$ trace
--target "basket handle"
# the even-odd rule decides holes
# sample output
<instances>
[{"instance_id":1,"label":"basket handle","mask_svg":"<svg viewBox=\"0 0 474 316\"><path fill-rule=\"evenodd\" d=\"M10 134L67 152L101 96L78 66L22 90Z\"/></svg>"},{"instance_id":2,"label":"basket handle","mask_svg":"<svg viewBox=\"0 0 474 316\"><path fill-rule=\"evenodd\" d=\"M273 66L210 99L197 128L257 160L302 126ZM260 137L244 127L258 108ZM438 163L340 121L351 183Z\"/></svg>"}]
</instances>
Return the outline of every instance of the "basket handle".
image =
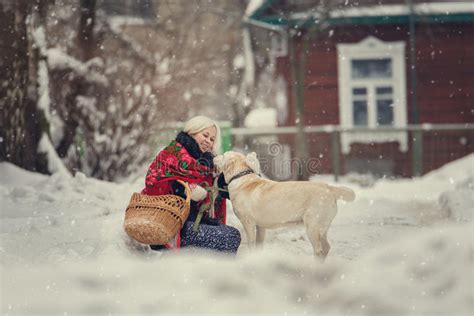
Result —
<instances>
[{"instance_id":1,"label":"basket handle","mask_svg":"<svg viewBox=\"0 0 474 316\"><path fill-rule=\"evenodd\" d=\"M189 205L190 204L191 196L191 190L187 182L185 182L181 180L177 180L177 182L178 182L184 186L185 190L186 199L186 203Z\"/></svg>"}]
</instances>

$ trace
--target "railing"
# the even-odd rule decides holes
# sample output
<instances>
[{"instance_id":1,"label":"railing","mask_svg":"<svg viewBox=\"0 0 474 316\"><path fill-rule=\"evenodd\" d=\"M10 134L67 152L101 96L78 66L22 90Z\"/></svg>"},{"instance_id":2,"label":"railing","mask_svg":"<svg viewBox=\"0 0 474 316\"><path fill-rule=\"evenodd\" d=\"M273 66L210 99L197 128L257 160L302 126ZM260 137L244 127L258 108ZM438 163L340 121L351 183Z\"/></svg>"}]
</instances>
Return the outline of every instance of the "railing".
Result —
<instances>
[{"instance_id":1,"label":"railing","mask_svg":"<svg viewBox=\"0 0 474 316\"><path fill-rule=\"evenodd\" d=\"M466 132L466 139L468 150L471 154L474 150L474 123L467 123L465 124L431 124L409 125L402 127L379 127L375 128L361 127L356 127L348 128L335 125L305 126L302 131L305 135L313 133L323 133L331 135L331 143L330 147L332 168L335 179L337 180L341 174L341 134L346 133L373 133L396 132L410 132L410 139L412 174L414 176L421 176L424 170L423 161L423 139L427 133L437 132ZM230 128L230 133L235 140L241 139L246 136L254 136L252 137L262 136L298 135L298 126L287 126L285 127L240 128Z\"/></svg>"},{"instance_id":2,"label":"railing","mask_svg":"<svg viewBox=\"0 0 474 316\"><path fill-rule=\"evenodd\" d=\"M409 142L409 148L407 152L400 156L399 151L388 153L384 153L384 157L394 155L401 159L407 167L409 176L419 176L428 171L441 160L446 162L460 157L459 148L462 147L462 155L474 152L474 123L467 123L463 124L431 124L409 125L402 127L379 127L375 128L361 127L348 128L337 125L304 126L302 130L307 142L311 137L320 139L326 134L327 141L322 145L318 144L319 148L327 151L326 163L331 165L331 172L337 181L343 170L342 162L346 162L347 155L341 152L341 139L344 134L357 133L373 133L377 134L393 132L406 132ZM297 126L249 128L233 128L227 122L221 125L223 141L222 151L230 150L236 146L246 150L252 150L252 143L258 143L262 136L278 136L277 143L281 139L291 139L288 143L293 152L298 145L297 136L299 132ZM166 145L182 127L181 124L161 128L155 142L161 146ZM304 158L297 155L302 153L296 150L292 158L302 162ZM450 157L451 151L459 153ZM314 151L315 144L311 144L310 148ZM459 145L460 140L466 144ZM424 162L429 165L424 167ZM244 147L250 144L249 148ZM352 155L357 157L357 153ZM310 157L306 156L311 159L316 157Z\"/></svg>"},{"instance_id":3,"label":"railing","mask_svg":"<svg viewBox=\"0 0 474 316\"><path fill-rule=\"evenodd\" d=\"M304 126L304 133L320 132L324 132L328 133L333 132L347 132L351 133L356 132L377 132L408 131L430 131L437 130L441 131L445 130L458 130L460 131L465 130L474 131L474 123L467 123L465 124L431 124L409 125L405 127L387 127L383 126L375 128L363 127L353 127L349 128L336 125L334 125ZM230 128L231 134L236 136L239 135L266 136L265 135L295 134L299 131L296 126L284 126L282 127L270 127L248 128L244 127Z\"/></svg>"}]
</instances>

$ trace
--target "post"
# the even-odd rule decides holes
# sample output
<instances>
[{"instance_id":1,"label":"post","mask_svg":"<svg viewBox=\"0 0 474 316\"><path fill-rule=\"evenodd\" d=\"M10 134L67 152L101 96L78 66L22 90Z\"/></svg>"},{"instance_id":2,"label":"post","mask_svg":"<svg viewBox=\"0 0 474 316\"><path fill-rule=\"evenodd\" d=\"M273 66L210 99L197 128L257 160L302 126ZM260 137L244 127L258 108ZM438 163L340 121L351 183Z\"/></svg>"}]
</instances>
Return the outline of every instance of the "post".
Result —
<instances>
[{"instance_id":1,"label":"post","mask_svg":"<svg viewBox=\"0 0 474 316\"><path fill-rule=\"evenodd\" d=\"M414 177L418 177L422 175L423 173L423 132L422 128L418 128L413 130L412 135L412 149L413 153L412 168L412 173Z\"/></svg>"},{"instance_id":2,"label":"post","mask_svg":"<svg viewBox=\"0 0 474 316\"><path fill-rule=\"evenodd\" d=\"M298 31L290 28L288 39L289 39L289 45L290 61L292 72L292 91L295 109L297 132L297 139L296 148L297 158L301 159L302 167L298 172L298 180L308 180L309 176L306 164L308 159L308 154L306 138L304 132L304 114L303 110L304 106L304 77L303 60L305 55L304 51L301 55L303 56L301 59L297 57L296 43L295 39Z\"/></svg>"},{"instance_id":3,"label":"post","mask_svg":"<svg viewBox=\"0 0 474 316\"><path fill-rule=\"evenodd\" d=\"M335 182L338 182L339 177L340 173L340 132L337 130L333 130L331 134L331 144L332 162L334 178Z\"/></svg>"},{"instance_id":4,"label":"post","mask_svg":"<svg viewBox=\"0 0 474 316\"><path fill-rule=\"evenodd\" d=\"M409 34L410 50L409 54L410 62L410 78L411 84L410 93L411 115L411 124L415 125L419 123L417 100L417 79L416 56L416 39L415 16L413 0L406 0L409 10ZM422 141L423 133L421 129L415 129L412 134L413 146L412 150L413 158L412 156L413 164L412 169L413 176L421 176L423 167L422 164Z\"/></svg>"},{"instance_id":5,"label":"post","mask_svg":"<svg viewBox=\"0 0 474 316\"><path fill-rule=\"evenodd\" d=\"M410 76L411 82L410 95L412 114L412 124L419 124L418 112L417 101L417 87L416 50L416 39L415 18L415 14L414 9L413 0L407 0L410 14L409 15L409 31L410 53Z\"/></svg>"}]
</instances>

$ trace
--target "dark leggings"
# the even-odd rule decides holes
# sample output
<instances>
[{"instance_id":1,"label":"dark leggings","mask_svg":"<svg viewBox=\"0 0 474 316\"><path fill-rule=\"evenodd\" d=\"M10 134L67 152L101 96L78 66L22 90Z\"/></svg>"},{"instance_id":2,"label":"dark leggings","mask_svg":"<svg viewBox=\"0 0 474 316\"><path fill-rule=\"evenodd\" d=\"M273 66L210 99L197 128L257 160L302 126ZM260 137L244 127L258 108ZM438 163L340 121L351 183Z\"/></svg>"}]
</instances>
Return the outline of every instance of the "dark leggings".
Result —
<instances>
[{"instance_id":1,"label":"dark leggings","mask_svg":"<svg viewBox=\"0 0 474 316\"><path fill-rule=\"evenodd\" d=\"M193 222L187 220L181 231L181 247L192 247L201 248L230 253L236 253L241 241L240 231L235 228L227 225L212 225L200 224L198 232L194 232L192 229Z\"/></svg>"}]
</instances>

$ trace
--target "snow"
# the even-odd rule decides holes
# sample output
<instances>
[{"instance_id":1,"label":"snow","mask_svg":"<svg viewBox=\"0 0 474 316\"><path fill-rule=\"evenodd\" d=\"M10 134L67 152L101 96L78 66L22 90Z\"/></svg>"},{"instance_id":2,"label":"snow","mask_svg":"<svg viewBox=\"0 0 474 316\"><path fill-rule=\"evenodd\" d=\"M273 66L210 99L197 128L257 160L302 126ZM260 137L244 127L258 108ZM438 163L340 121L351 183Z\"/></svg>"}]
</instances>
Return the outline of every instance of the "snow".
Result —
<instances>
[{"instance_id":1,"label":"snow","mask_svg":"<svg viewBox=\"0 0 474 316\"><path fill-rule=\"evenodd\" d=\"M0 170L1 180L0 185L4 188L9 187L11 188L24 186L31 185L33 186L42 180L46 179L47 177L41 174L25 170L18 167L12 164L6 163L0 163Z\"/></svg>"},{"instance_id":2,"label":"snow","mask_svg":"<svg viewBox=\"0 0 474 316\"><path fill-rule=\"evenodd\" d=\"M244 82L243 82L247 87L251 87L253 85L254 81L255 69L254 58L252 49L251 36L250 32L246 27L243 31L244 53L245 67L244 78Z\"/></svg>"},{"instance_id":3,"label":"snow","mask_svg":"<svg viewBox=\"0 0 474 316\"><path fill-rule=\"evenodd\" d=\"M249 128L268 127L277 127L277 110L274 108L257 108L252 110L246 115L244 122L244 126Z\"/></svg>"},{"instance_id":4,"label":"snow","mask_svg":"<svg viewBox=\"0 0 474 316\"><path fill-rule=\"evenodd\" d=\"M86 72L86 67L82 62L67 54L61 50L57 48L51 48L47 50L48 58L48 62L50 67L54 69L74 69L78 73L84 75Z\"/></svg>"},{"instance_id":5,"label":"snow","mask_svg":"<svg viewBox=\"0 0 474 316\"><path fill-rule=\"evenodd\" d=\"M50 131L51 139L55 147L59 144L61 140L64 136L64 126L65 126L63 121L57 113L58 112L54 111L51 114L50 127Z\"/></svg>"},{"instance_id":6,"label":"snow","mask_svg":"<svg viewBox=\"0 0 474 316\"><path fill-rule=\"evenodd\" d=\"M409 15L409 7L405 5L384 5L382 6L377 6L361 8L351 8L333 11L331 13L331 17L347 17L370 16L376 16L385 15L389 16L396 15ZM454 2L444 3L422 3L414 5L414 11L418 14L422 15L437 14L444 14L474 12L474 6L472 2Z\"/></svg>"},{"instance_id":7,"label":"snow","mask_svg":"<svg viewBox=\"0 0 474 316\"><path fill-rule=\"evenodd\" d=\"M113 17L107 19L108 25L111 31L116 37L116 39L127 44L128 47L133 54L139 57L143 61L149 65L154 65L159 62L160 55L157 53L155 54L147 53L139 42L131 36L129 36L124 32L123 27L130 25L142 25L147 24L145 20L138 18L125 17L121 16Z\"/></svg>"},{"instance_id":8,"label":"snow","mask_svg":"<svg viewBox=\"0 0 474 316\"><path fill-rule=\"evenodd\" d=\"M245 64L245 60L242 54L238 54L234 59L233 61L233 65L234 69L239 69L244 68Z\"/></svg>"},{"instance_id":9,"label":"snow","mask_svg":"<svg viewBox=\"0 0 474 316\"><path fill-rule=\"evenodd\" d=\"M263 3L263 0L250 0L248 3L244 16L246 17L250 17Z\"/></svg>"},{"instance_id":10,"label":"snow","mask_svg":"<svg viewBox=\"0 0 474 316\"><path fill-rule=\"evenodd\" d=\"M328 233L332 249L324 264L311 257L312 249L302 227L282 228L268 232L264 250L248 251L243 233L243 242L236 257L208 253L203 251L153 252L147 247L131 241L123 231L123 212L132 193L142 189L144 176L133 183L111 183L88 178L81 172L70 178L59 172L49 177L20 169L8 163L0 163L1 238L0 251L0 272L2 287L1 312L8 315L163 314L246 314L250 313L324 315L471 315L474 307L473 235L472 231L474 162L473 154L419 178L375 181L368 186L359 186L354 176L342 178L341 183L354 189L358 198L352 203L340 203L338 213ZM242 227L230 209L228 222L242 231ZM311 180L333 182L332 177L320 175Z\"/></svg>"},{"instance_id":11,"label":"snow","mask_svg":"<svg viewBox=\"0 0 474 316\"><path fill-rule=\"evenodd\" d=\"M43 112L48 123L51 119L50 108L49 83L49 78L48 74L47 65L45 61L40 61L38 68L38 84L39 88L38 90L39 96L39 100L37 105L39 109L43 111Z\"/></svg>"},{"instance_id":12,"label":"snow","mask_svg":"<svg viewBox=\"0 0 474 316\"><path fill-rule=\"evenodd\" d=\"M48 64L51 69L64 70L72 70L74 73L87 79L87 81L97 83L101 85L108 85L108 79L103 75L94 70L97 68L103 67L104 63L101 59L97 57L90 60L84 63L78 60L64 52L60 49L56 48L51 48L47 50L47 56Z\"/></svg>"},{"instance_id":13,"label":"snow","mask_svg":"<svg viewBox=\"0 0 474 316\"><path fill-rule=\"evenodd\" d=\"M66 176L71 176L70 172L64 165L61 159L58 155L47 134L43 133L38 146L38 153L45 153L47 157L48 171L52 173L58 173L62 174Z\"/></svg>"},{"instance_id":14,"label":"snow","mask_svg":"<svg viewBox=\"0 0 474 316\"><path fill-rule=\"evenodd\" d=\"M44 113L45 118L48 123L51 119L50 110L49 79L47 65L45 61L41 60L38 65L38 89L39 99L37 105L40 110ZM42 57L46 56L47 50L46 37L44 27L39 27L33 31L33 35L34 41Z\"/></svg>"},{"instance_id":15,"label":"snow","mask_svg":"<svg viewBox=\"0 0 474 316\"><path fill-rule=\"evenodd\" d=\"M47 47L47 44L45 30L43 26L40 26L33 31L33 37L35 45L37 46L40 52L40 54L44 55L46 51Z\"/></svg>"},{"instance_id":16,"label":"snow","mask_svg":"<svg viewBox=\"0 0 474 316\"><path fill-rule=\"evenodd\" d=\"M439 198L439 202L443 210L450 217L457 221L466 221L473 222L473 216L472 207L474 204L474 197L472 194L474 186L474 178L472 177L464 182L458 185L455 190L448 191L441 194Z\"/></svg>"},{"instance_id":17,"label":"snow","mask_svg":"<svg viewBox=\"0 0 474 316\"><path fill-rule=\"evenodd\" d=\"M288 116L288 105L287 88L287 84L285 80L281 75L276 80L275 85L276 89L275 96L275 106L277 110L277 121L279 125L283 126L287 120Z\"/></svg>"},{"instance_id":18,"label":"snow","mask_svg":"<svg viewBox=\"0 0 474 316\"><path fill-rule=\"evenodd\" d=\"M136 17L125 16L121 16L117 15L118 16L112 16L108 17L108 21L113 28L118 29L121 27L125 25L146 25L147 23L144 19Z\"/></svg>"},{"instance_id":19,"label":"snow","mask_svg":"<svg viewBox=\"0 0 474 316\"><path fill-rule=\"evenodd\" d=\"M371 16L390 16L409 15L410 11L409 6L401 4L388 4L384 5L365 6L357 7L351 7L340 9L330 10L330 18L339 18L346 17L344 18ZM448 14L466 13L470 13L474 12L474 5L472 1L466 1L462 2L444 2L422 3L414 3L414 12L419 15L441 14L450 15ZM292 18L297 19L307 19L310 14L318 18L320 16L316 13L301 12L303 13L292 14Z\"/></svg>"},{"instance_id":20,"label":"snow","mask_svg":"<svg viewBox=\"0 0 474 316\"><path fill-rule=\"evenodd\" d=\"M251 104L251 100L248 95L250 91L254 85L255 77L255 69L254 58L252 49L251 36L250 32L248 28L242 29L244 57L243 55L244 73L243 77L237 98L238 102L244 106L242 107L247 107Z\"/></svg>"}]
</instances>

